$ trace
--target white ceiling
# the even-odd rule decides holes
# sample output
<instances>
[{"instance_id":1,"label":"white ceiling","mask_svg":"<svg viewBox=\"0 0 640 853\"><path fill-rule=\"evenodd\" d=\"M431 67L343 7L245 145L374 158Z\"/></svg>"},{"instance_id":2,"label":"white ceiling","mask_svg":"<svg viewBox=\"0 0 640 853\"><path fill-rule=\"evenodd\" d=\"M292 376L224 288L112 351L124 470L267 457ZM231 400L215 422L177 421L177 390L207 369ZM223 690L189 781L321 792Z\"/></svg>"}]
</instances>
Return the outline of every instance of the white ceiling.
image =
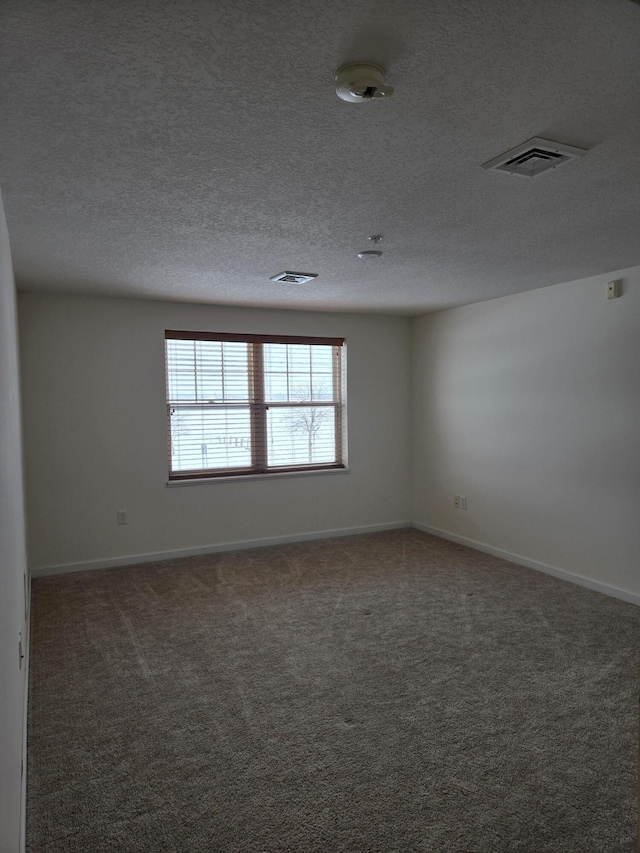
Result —
<instances>
[{"instance_id":1,"label":"white ceiling","mask_svg":"<svg viewBox=\"0 0 640 853\"><path fill-rule=\"evenodd\" d=\"M210 303L413 314L487 299L640 264L640 7L627 0L385 0L267 0L32 2L6 0L2 6L0 172L18 283L21 289L201 301ZM586 156L531 180L483 170L480 164L535 135L590 149ZM390 100L350 106L336 98L332 77L341 63L366 59L383 64L396 93ZM306 285L273 284L268 277L285 269L318 272L317 281ZM357 251L372 247L366 236L383 233L381 260L358 260Z\"/></svg>"}]
</instances>

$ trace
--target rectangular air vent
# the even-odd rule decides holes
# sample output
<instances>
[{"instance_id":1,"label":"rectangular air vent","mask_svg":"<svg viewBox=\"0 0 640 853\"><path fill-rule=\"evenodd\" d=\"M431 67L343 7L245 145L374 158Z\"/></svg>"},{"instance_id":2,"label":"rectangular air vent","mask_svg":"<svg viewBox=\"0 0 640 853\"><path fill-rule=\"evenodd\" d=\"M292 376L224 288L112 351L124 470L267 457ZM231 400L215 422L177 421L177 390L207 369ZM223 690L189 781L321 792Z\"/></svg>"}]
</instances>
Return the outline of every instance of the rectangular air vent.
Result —
<instances>
[{"instance_id":1,"label":"rectangular air vent","mask_svg":"<svg viewBox=\"0 0 640 853\"><path fill-rule=\"evenodd\" d=\"M522 144L483 164L483 168L526 177L534 177L544 172L570 161L587 153L585 149L570 146L544 139L535 137Z\"/></svg>"},{"instance_id":2,"label":"rectangular air vent","mask_svg":"<svg viewBox=\"0 0 640 853\"><path fill-rule=\"evenodd\" d=\"M312 280L318 277L318 274L287 271L281 273L270 277L271 281L285 282L290 283L302 284Z\"/></svg>"}]
</instances>

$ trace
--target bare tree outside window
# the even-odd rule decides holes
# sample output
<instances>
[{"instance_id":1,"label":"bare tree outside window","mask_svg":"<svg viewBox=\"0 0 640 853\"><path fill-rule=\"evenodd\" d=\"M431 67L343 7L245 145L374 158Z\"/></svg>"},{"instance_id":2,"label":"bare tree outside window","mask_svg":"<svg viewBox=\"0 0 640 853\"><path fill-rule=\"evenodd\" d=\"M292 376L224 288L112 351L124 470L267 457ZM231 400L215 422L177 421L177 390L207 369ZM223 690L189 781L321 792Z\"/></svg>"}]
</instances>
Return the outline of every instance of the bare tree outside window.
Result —
<instances>
[{"instance_id":1,"label":"bare tree outside window","mask_svg":"<svg viewBox=\"0 0 640 853\"><path fill-rule=\"evenodd\" d=\"M313 463L313 452L317 438L323 427L333 415L333 407L305 405L291 411L288 416L288 423L290 431L295 434L302 434L307 438L308 462ZM313 386L311 393L311 400L331 399L327 385L323 382ZM308 389L300 387L293 387L291 391L292 402L306 403L309 399Z\"/></svg>"}]
</instances>

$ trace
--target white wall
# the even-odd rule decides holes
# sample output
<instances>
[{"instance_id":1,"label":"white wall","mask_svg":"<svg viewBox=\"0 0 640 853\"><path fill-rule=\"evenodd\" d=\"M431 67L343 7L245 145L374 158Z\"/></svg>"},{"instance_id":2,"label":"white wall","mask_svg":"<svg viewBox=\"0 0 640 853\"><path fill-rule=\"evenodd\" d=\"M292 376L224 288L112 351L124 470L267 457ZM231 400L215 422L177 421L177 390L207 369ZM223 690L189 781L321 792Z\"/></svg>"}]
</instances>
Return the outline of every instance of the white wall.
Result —
<instances>
[{"instance_id":1,"label":"white wall","mask_svg":"<svg viewBox=\"0 0 640 853\"><path fill-rule=\"evenodd\" d=\"M406 522L409 517L408 498L410 321L404 318L240 309L162 302L21 294L19 304L21 330L29 531L29 563L36 568L280 537ZM347 338L349 453L350 474L306 475L280 479L246 480L167 488L164 332L166 328L264 333L340 336ZM116 510L128 510L129 525L116 525Z\"/></svg>"},{"instance_id":2,"label":"white wall","mask_svg":"<svg viewBox=\"0 0 640 853\"><path fill-rule=\"evenodd\" d=\"M640 594L640 267L425 316L414 321L412 397L413 469L412 502L415 522L625 590ZM623 296L609 302L605 297L605 281L623 277ZM453 494L468 496L468 511L453 509Z\"/></svg>"},{"instance_id":3,"label":"white wall","mask_svg":"<svg viewBox=\"0 0 640 853\"><path fill-rule=\"evenodd\" d=\"M408 520L533 561L640 594L640 428L640 268L619 273L625 282L620 299L605 300L605 275L409 320L388 317L251 310L160 302L22 294L20 303L28 493L30 565L40 567L125 559L134 556L398 523ZM351 473L167 488L163 356L164 328L332 335L347 337ZM410 479L408 406L413 406L413 475ZM410 395L408 329L413 326L413 381ZM468 496L468 511L453 510L453 493ZM117 509L129 510L130 524L116 525Z\"/></svg>"},{"instance_id":4,"label":"white wall","mask_svg":"<svg viewBox=\"0 0 640 853\"><path fill-rule=\"evenodd\" d=\"M19 667L18 643L19 631L26 637L24 590L24 575L26 571L24 502L23 490L17 334L14 285L9 242L3 208L0 199L0 853L14 853L21 849L22 782L21 775L25 689L25 667Z\"/></svg>"}]
</instances>

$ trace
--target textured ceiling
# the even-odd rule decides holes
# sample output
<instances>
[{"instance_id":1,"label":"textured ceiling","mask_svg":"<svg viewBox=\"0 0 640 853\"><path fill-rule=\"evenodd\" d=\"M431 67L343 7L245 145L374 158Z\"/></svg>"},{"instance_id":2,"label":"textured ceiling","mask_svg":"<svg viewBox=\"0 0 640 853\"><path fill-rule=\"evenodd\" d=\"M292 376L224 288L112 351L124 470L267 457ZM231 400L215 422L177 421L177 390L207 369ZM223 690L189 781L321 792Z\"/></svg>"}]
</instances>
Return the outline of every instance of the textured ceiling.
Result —
<instances>
[{"instance_id":1,"label":"textured ceiling","mask_svg":"<svg viewBox=\"0 0 640 853\"><path fill-rule=\"evenodd\" d=\"M19 288L34 290L203 301L213 303L412 314L477 301L640 264L640 8L627 0L433 0L316 0L239 0L58 2L7 0L2 4L0 172ZM531 180L482 170L480 164L535 135L590 149L587 156ZM389 100L351 106L335 97L332 78L339 65L356 59L382 63L397 93ZM320 278L308 285L273 284L268 277L285 269L317 272ZM371 247L366 236L383 233L381 260L358 260L357 252Z\"/></svg>"}]
</instances>

